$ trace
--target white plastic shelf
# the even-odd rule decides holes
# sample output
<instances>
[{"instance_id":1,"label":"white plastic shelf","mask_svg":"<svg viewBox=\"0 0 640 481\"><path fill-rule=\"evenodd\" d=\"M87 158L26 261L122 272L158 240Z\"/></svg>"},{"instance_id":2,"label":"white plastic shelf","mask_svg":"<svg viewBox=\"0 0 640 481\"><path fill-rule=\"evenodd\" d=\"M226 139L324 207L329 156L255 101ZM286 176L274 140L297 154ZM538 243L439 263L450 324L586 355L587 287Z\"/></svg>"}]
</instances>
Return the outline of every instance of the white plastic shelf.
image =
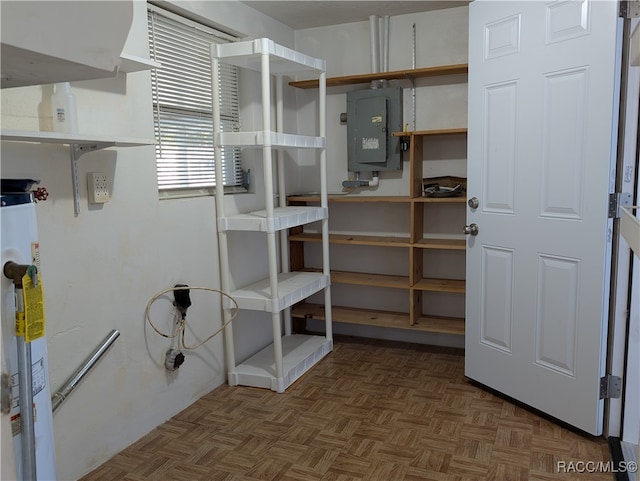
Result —
<instances>
[{"instance_id":1,"label":"white plastic shelf","mask_svg":"<svg viewBox=\"0 0 640 481\"><path fill-rule=\"evenodd\" d=\"M224 132L215 134L215 142L221 145L247 147L262 147L266 145L274 147L287 148L300 148L321 149L326 148L326 139L323 137L319 137L290 134L270 131L265 138L264 131L251 131L247 132Z\"/></svg>"},{"instance_id":2,"label":"white plastic shelf","mask_svg":"<svg viewBox=\"0 0 640 481\"><path fill-rule=\"evenodd\" d=\"M155 69L162 67L160 63L150 59L125 53L122 53L120 58L121 62L118 70L119 72L130 73Z\"/></svg>"},{"instance_id":3,"label":"white plastic shelf","mask_svg":"<svg viewBox=\"0 0 640 481\"><path fill-rule=\"evenodd\" d=\"M264 52L270 55L270 74L288 74L307 71L325 72L326 68L326 61L306 55L275 43L267 37L253 40L214 45L214 56L230 64L256 71L261 71L261 56Z\"/></svg>"},{"instance_id":4,"label":"white plastic shelf","mask_svg":"<svg viewBox=\"0 0 640 481\"><path fill-rule=\"evenodd\" d=\"M300 226L327 218L328 213L326 208L319 207L297 206L289 207L275 207L273 218L267 218L266 210L262 210L248 213L232 215L224 218L219 219L218 228L219 231L244 231L267 232L276 232L285 229Z\"/></svg>"},{"instance_id":5,"label":"white plastic shelf","mask_svg":"<svg viewBox=\"0 0 640 481\"><path fill-rule=\"evenodd\" d=\"M243 288L232 291L231 295L236 301L240 309L277 313L323 289L329 285L329 276L322 273L310 272L299 272L278 273L278 298L272 301L269 279L264 279ZM228 309L233 306L227 305Z\"/></svg>"},{"instance_id":6,"label":"white plastic shelf","mask_svg":"<svg viewBox=\"0 0 640 481\"><path fill-rule=\"evenodd\" d=\"M296 335L282 337L283 365L283 377L279 379L276 375L273 344L268 346L241 364L237 365L229 374L231 385L242 385L270 389L277 392L282 392L311 368L331 351L333 347L332 340L322 336Z\"/></svg>"},{"instance_id":7,"label":"white plastic shelf","mask_svg":"<svg viewBox=\"0 0 640 481\"><path fill-rule=\"evenodd\" d=\"M122 138L105 135L95 134L74 134L44 131L27 131L3 129L0 133L0 139L4 141L12 141L42 143L52 143L72 145L73 144L83 145L92 144L109 144L116 147L127 147L149 145L155 144L155 139L129 138Z\"/></svg>"}]
</instances>

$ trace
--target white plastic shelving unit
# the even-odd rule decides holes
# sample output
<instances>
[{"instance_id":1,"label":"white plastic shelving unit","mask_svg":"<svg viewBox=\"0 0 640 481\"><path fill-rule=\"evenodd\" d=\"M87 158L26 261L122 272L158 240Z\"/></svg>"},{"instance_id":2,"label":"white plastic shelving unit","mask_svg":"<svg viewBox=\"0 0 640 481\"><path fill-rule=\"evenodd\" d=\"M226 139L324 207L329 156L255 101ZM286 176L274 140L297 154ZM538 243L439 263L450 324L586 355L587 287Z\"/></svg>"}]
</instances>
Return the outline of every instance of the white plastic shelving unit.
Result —
<instances>
[{"instance_id":1,"label":"white plastic shelving unit","mask_svg":"<svg viewBox=\"0 0 640 481\"><path fill-rule=\"evenodd\" d=\"M270 312L272 317L273 343L241 364L236 364L232 326L225 328L225 339L229 384L267 388L281 393L333 349L329 265L329 243L326 165L326 68L324 60L313 58L277 44L266 38L212 46L212 73L214 98L217 98L219 64L223 62L261 72L262 129L250 132L221 132L220 107L217 102L213 102L216 179L222 179L222 146L236 146L262 149L264 172L264 209L254 212L226 215L223 189L216 189L216 204L222 290L229 293L237 301L239 308ZM274 205L273 155L277 148L317 149L320 165L321 203L316 207L287 206L284 175L285 169L283 157L276 154L279 206ZM297 135L283 132L282 76L308 71L319 77L318 136ZM241 288L232 285L230 272L227 235L228 231L265 232L268 252L268 278ZM321 273L301 272L289 272L287 229L318 221L322 222L323 269ZM290 308L294 304L324 289L326 334L322 336L292 334ZM276 129L271 129L271 86L274 79L276 83ZM280 238L280 253L281 265L278 265L278 234ZM225 309L225 317L229 317L229 309Z\"/></svg>"}]
</instances>

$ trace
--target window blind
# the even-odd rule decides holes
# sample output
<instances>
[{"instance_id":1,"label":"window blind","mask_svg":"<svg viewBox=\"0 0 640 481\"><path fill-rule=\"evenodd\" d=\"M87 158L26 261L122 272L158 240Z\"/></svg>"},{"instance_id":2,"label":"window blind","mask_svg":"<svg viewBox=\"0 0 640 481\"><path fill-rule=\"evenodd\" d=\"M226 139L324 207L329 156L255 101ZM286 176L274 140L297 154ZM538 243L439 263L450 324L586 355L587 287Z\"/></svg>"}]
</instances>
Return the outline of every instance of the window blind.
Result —
<instances>
[{"instance_id":1,"label":"window blind","mask_svg":"<svg viewBox=\"0 0 640 481\"><path fill-rule=\"evenodd\" d=\"M214 161L212 107L212 93L210 47L212 43L220 43L229 41L215 30L153 7L148 10L148 23L150 54L152 59L161 63L162 67L152 71L152 93L153 101L158 185L160 190L199 189L216 186ZM222 131L239 131L238 71L236 67L222 64L220 70L219 95ZM223 151L223 182L224 187L242 185L242 174L239 148L225 147Z\"/></svg>"}]
</instances>

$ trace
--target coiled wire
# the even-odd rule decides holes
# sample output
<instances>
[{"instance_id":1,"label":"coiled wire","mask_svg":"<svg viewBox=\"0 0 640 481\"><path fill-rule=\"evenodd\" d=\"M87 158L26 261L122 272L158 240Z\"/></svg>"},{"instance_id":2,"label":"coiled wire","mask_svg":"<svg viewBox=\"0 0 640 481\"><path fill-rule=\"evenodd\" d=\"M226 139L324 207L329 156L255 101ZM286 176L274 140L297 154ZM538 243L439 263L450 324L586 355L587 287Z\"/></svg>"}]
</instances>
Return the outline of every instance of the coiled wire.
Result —
<instances>
[{"instance_id":1,"label":"coiled wire","mask_svg":"<svg viewBox=\"0 0 640 481\"><path fill-rule=\"evenodd\" d=\"M155 294L149 301L145 310L145 316L148 323L158 335L169 339L173 339L179 336L181 345L185 350L193 350L203 345L227 327L237 316L239 311L239 307L236 300L228 294L218 289L207 287L198 287L186 286L184 287L175 287L166 289ZM169 292L177 291L180 290L201 290L219 293L223 296L228 298L234 303L234 311L230 319L223 323L223 325L203 341L193 346L187 346L185 342L185 331L186 319L179 315L176 315L177 327L174 334L167 334L158 329L151 320L150 315L150 309L152 304L161 296Z\"/></svg>"}]
</instances>

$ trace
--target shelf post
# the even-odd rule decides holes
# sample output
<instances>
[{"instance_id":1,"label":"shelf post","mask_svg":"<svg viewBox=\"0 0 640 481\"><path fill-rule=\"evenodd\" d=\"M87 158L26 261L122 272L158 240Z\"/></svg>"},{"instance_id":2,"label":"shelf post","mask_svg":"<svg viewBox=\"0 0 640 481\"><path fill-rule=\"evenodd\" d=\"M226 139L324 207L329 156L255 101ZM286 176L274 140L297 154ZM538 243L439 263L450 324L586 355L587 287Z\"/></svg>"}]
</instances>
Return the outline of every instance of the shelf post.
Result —
<instances>
[{"instance_id":1,"label":"shelf post","mask_svg":"<svg viewBox=\"0 0 640 481\"><path fill-rule=\"evenodd\" d=\"M215 197L218 238L219 266L221 291L229 293L231 289L230 281L231 277L228 260L228 251L227 232L221 229L220 220L225 216L224 203L224 187L222 183L223 176L222 155L222 149L220 142L216 141L216 135L221 132L219 93L219 61L215 55L215 44L212 44L212 103L215 173L216 182L215 189ZM235 371L235 354L232 324L228 324L224 329L225 349L228 377L228 384L237 385L230 373ZM225 303L221 301L221 307L223 323L227 322L230 318L229 311L223 307Z\"/></svg>"},{"instance_id":2,"label":"shelf post","mask_svg":"<svg viewBox=\"0 0 640 481\"><path fill-rule=\"evenodd\" d=\"M286 186L284 156L280 151L275 151L278 185L278 203L279 207L286 207L287 203L286 198ZM276 80L276 132L284 132L284 112L283 89L283 79L282 75L277 75ZM288 234L287 229L280 231L280 255L281 271L285 273L290 272ZM283 312L285 335L290 336L292 332L291 308L286 308Z\"/></svg>"},{"instance_id":3,"label":"shelf post","mask_svg":"<svg viewBox=\"0 0 640 481\"><path fill-rule=\"evenodd\" d=\"M319 136L326 139L326 72L321 72L319 79ZM328 191L327 168L327 153L325 147L320 152L320 169L321 191L321 205L328 213ZM322 222L322 240L323 262L323 274L330 279L329 240L329 225L328 214ZM324 290L325 324L326 340L332 340L332 320L331 297L331 284L330 281Z\"/></svg>"},{"instance_id":4,"label":"shelf post","mask_svg":"<svg viewBox=\"0 0 640 481\"><path fill-rule=\"evenodd\" d=\"M273 167L272 157L271 130L271 95L270 82L271 78L268 39L259 40L263 43L261 51L261 84L262 99L263 161L266 216L268 224L272 224L274 217ZM277 384L283 382L284 376L281 332L281 315L278 309L278 270L276 232L267 232L268 267L272 305L272 318L273 342Z\"/></svg>"}]
</instances>

